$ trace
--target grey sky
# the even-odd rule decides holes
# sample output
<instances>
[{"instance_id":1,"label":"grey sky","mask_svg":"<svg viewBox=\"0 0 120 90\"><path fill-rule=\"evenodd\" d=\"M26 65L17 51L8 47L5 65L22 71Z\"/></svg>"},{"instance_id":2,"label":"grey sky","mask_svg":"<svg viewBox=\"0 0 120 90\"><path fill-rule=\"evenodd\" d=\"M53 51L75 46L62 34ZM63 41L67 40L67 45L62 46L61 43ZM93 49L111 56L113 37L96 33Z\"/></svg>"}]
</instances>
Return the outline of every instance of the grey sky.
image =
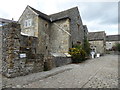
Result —
<instances>
[{"instance_id":1,"label":"grey sky","mask_svg":"<svg viewBox=\"0 0 120 90\"><path fill-rule=\"evenodd\" d=\"M107 35L117 34L118 32L118 2L82 2L78 0L2 0L0 4L0 18L3 18L10 19L14 18L14 20L18 20L23 11L27 5L29 5L38 10L44 13L49 15L50 14L56 13L73 7L78 6L80 14L82 18L83 24L87 25L89 31L101 31L106 30L104 31L108 34Z\"/></svg>"}]
</instances>

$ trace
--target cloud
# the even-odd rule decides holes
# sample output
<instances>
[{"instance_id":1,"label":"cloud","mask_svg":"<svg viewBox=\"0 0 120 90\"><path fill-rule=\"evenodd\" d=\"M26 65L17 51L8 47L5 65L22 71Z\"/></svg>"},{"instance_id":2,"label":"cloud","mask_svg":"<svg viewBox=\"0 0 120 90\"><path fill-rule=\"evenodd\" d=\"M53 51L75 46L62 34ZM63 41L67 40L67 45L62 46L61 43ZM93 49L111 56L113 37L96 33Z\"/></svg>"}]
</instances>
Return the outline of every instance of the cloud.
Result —
<instances>
[{"instance_id":1,"label":"cloud","mask_svg":"<svg viewBox=\"0 0 120 90\"><path fill-rule=\"evenodd\" d=\"M50 14L56 13L73 7L78 6L80 13L80 14L82 18L83 24L86 24L87 26L89 31L105 30L107 34L117 33L118 31L117 27L118 15L118 9L117 11L118 5L117 7L118 3L116 2L87 2L89 1L85 2L86 0L53 0L2 0L0 4L0 13L1 11L0 17L3 18L10 19L14 18L14 20L18 20L21 15L23 12L26 6L29 5L38 10L49 15ZM93 1L95 0L91 0ZM112 0L114 1L116 0Z\"/></svg>"},{"instance_id":2,"label":"cloud","mask_svg":"<svg viewBox=\"0 0 120 90\"><path fill-rule=\"evenodd\" d=\"M81 14L82 18L84 24L86 24L90 32L95 31L104 31L108 34L106 35L118 34L118 3L116 2L102 2L100 3L96 2L90 3L92 2L88 3L89 2L85 3L80 3L80 5L78 6L83 7L82 5L86 5L84 7L84 9L80 9Z\"/></svg>"},{"instance_id":3,"label":"cloud","mask_svg":"<svg viewBox=\"0 0 120 90\"><path fill-rule=\"evenodd\" d=\"M100 24L96 22L93 21L89 22L86 21L85 23L87 23L87 26L90 32L103 31L105 31L107 35L111 35L118 34L118 25L116 24L107 24L103 25L105 24Z\"/></svg>"},{"instance_id":4,"label":"cloud","mask_svg":"<svg viewBox=\"0 0 120 90\"><path fill-rule=\"evenodd\" d=\"M101 3L96 2L92 3L93 2L87 3L89 2L85 3L81 3L84 4L85 6L84 5L85 9L83 10L81 10L81 14L83 19L89 21L95 21L93 20L99 21L100 24L104 23L103 24L107 23L108 25L108 23L111 24L109 23L113 24L117 24L118 14L118 8L117 10L118 6L118 3L116 2L99 2ZM80 8L81 6L81 5L80 3Z\"/></svg>"}]
</instances>

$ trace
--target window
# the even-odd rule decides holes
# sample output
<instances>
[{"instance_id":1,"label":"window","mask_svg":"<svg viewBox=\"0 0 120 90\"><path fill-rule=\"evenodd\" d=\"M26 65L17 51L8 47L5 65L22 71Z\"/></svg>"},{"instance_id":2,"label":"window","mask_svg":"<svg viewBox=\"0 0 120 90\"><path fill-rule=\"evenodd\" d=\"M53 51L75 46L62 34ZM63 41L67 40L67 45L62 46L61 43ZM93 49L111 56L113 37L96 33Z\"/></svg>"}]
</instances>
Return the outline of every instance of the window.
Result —
<instances>
[{"instance_id":1,"label":"window","mask_svg":"<svg viewBox=\"0 0 120 90\"><path fill-rule=\"evenodd\" d=\"M93 46L89 46L92 48L93 48Z\"/></svg>"},{"instance_id":2,"label":"window","mask_svg":"<svg viewBox=\"0 0 120 90\"><path fill-rule=\"evenodd\" d=\"M79 32L80 24L77 24L78 28L78 30Z\"/></svg>"},{"instance_id":3,"label":"window","mask_svg":"<svg viewBox=\"0 0 120 90\"><path fill-rule=\"evenodd\" d=\"M46 22L45 27L48 27L48 24Z\"/></svg>"},{"instance_id":4,"label":"window","mask_svg":"<svg viewBox=\"0 0 120 90\"><path fill-rule=\"evenodd\" d=\"M81 44L81 42L79 41L77 41L77 44Z\"/></svg>"},{"instance_id":5,"label":"window","mask_svg":"<svg viewBox=\"0 0 120 90\"><path fill-rule=\"evenodd\" d=\"M32 19L27 19L29 20L25 20L24 23L24 27L28 27L32 26Z\"/></svg>"}]
</instances>

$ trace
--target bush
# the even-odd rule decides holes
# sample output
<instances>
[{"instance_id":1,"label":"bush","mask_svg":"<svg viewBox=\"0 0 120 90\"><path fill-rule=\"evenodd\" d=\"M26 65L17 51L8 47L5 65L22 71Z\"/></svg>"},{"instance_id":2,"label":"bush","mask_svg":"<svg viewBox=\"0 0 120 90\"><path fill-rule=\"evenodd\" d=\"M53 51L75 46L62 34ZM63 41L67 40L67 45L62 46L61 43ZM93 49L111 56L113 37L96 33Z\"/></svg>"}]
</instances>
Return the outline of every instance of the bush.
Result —
<instances>
[{"instance_id":1,"label":"bush","mask_svg":"<svg viewBox=\"0 0 120 90\"><path fill-rule=\"evenodd\" d=\"M87 37L85 37L84 40L84 42L82 46L87 55L88 58L90 54L90 44L88 40L87 41Z\"/></svg>"},{"instance_id":2,"label":"bush","mask_svg":"<svg viewBox=\"0 0 120 90\"><path fill-rule=\"evenodd\" d=\"M117 47L117 49L120 53L120 44L118 42Z\"/></svg>"},{"instance_id":3,"label":"bush","mask_svg":"<svg viewBox=\"0 0 120 90\"><path fill-rule=\"evenodd\" d=\"M74 47L76 48L70 48L69 54L72 56L72 62L74 63L78 63L85 60L86 54L86 53L82 48L80 45L75 45Z\"/></svg>"},{"instance_id":4,"label":"bush","mask_svg":"<svg viewBox=\"0 0 120 90\"><path fill-rule=\"evenodd\" d=\"M115 51L119 51L120 53L120 44L118 42L116 45L111 48Z\"/></svg>"}]
</instances>

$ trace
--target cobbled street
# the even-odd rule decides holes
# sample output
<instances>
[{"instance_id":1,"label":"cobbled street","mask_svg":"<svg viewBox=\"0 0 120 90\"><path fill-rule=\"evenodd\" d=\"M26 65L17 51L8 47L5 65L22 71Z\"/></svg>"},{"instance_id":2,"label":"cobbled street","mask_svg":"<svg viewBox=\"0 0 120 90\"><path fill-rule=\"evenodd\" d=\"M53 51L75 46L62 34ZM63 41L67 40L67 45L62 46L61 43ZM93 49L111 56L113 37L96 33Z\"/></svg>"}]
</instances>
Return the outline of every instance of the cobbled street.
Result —
<instances>
[{"instance_id":1,"label":"cobbled street","mask_svg":"<svg viewBox=\"0 0 120 90\"><path fill-rule=\"evenodd\" d=\"M66 65L58 68L66 68L68 66L73 68L65 71L52 76L47 77L39 80L39 79L32 82L30 82L21 86L19 85L14 86L14 88L118 88L118 55L106 55L98 58L87 60L86 61L79 64L74 64ZM25 76L21 77L24 80ZM22 84L24 81L21 81ZM29 75L26 76L29 77Z\"/></svg>"}]
</instances>

